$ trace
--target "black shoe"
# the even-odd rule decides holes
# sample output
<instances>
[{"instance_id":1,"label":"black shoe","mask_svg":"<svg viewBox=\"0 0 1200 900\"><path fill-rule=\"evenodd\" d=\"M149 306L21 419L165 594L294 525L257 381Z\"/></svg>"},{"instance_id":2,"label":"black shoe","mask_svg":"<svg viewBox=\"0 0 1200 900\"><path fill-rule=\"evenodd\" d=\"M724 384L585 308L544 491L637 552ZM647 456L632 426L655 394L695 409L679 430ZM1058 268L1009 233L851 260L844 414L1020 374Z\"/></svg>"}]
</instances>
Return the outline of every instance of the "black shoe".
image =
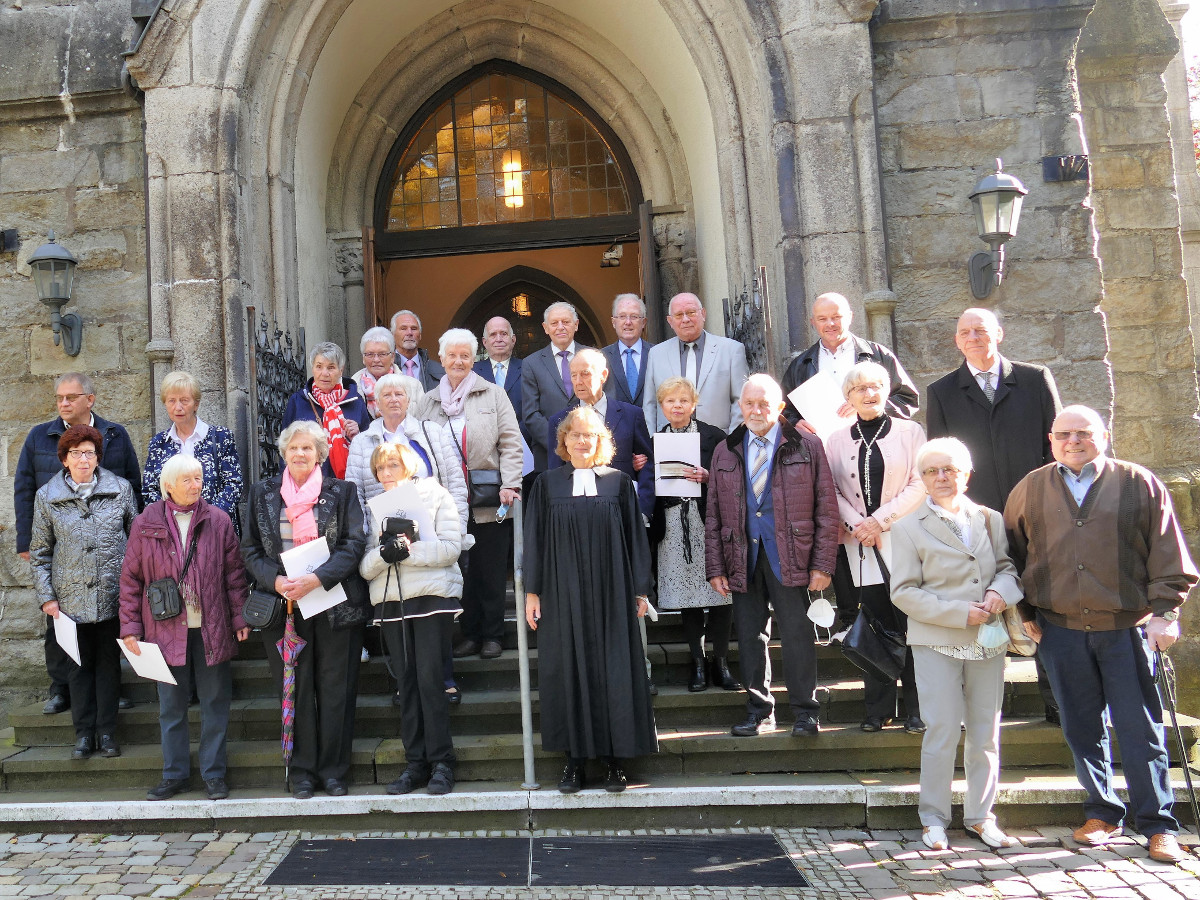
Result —
<instances>
[{"instance_id":1,"label":"black shoe","mask_svg":"<svg viewBox=\"0 0 1200 900\"><path fill-rule=\"evenodd\" d=\"M456 686L445 689L447 696L448 703L452 706L457 706L461 704L462 698L462 691Z\"/></svg>"},{"instance_id":2,"label":"black shoe","mask_svg":"<svg viewBox=\"0 0 1200 900\"><path fill-rule=\"evenodd\" d=\"M403 704L403 700L401 694L397 691L393 693L391 700L391 705L396 708L401 708Z\"/></svg>"},{"instance_id":3,"label":"black shoe","mask_svg":"<svg viewBox=\"0 0 1200 900\"><path fill-rule=\"evenodd\" d=\"M763 714L751 713L745 722L736 725L731 728L731 734L735 736L753 736L774 731L777 727L773 714Z\"/></svg>"},{"instance_id":4,"label":"black shoe","mask_svg":"<svg viewBox=\"0 0 1200 900\"><path fill-rule=\"evenodd\" d=\"M701 692L706 690L708 686L708 678L706 661L704 657L692 657L692 672L688 687L689 692Z\"/></svg>"},{"instance_id":5,"label":"black shoe","mask_svg":"<svg viewBox=\"0 0 1200 900\"><path fill-rule=\"evenodd\" d=\"M862 722L860 726L861 731L869 733L873 733L881 731L885 726L885 721L882 717L874 716L868 716Z\"/></svg>"},{"instance_id":6,"label":"black shoe","mask_svg":"<svg viewBox=\"0 0 1200 900\"><path fill-rule=\"evenodd\" d=\"M712 684L728 691L739 691L743 689L743 685L734 678L725 657L713 657L711 667L711 678Z\"/></svg>"},{"instance_id":7,"label":"black shoe","mask_svg":"<svg viewBox=\"0 0 1200 900\"><path fill-rule=\"evenodd\" d=\"M427 766L410 763L397 779L387 786L386 792L391 795L402 795L407 794L427 784L430 779L430 773Z\"/></svg>"},{"instance_id":8,"label":"black shoe","mask_svg":"<svg viewBox=\"0 0 1200 900\"><path fill-rule=\"evenodd\" d=\"M813 716L803 716L795 720L791 731L792 737L814 736L819 734L819 720Z\"/></svg>"},{"instance_id":9,"label":"black shoe","mask_svg":"<svg viewBox=\"0 0 1200 900\"><path fill-rule=\"evenodd\" d=\"M42 711L44 715L54 715L70 709L70 700L68 695L58 693L54 693L48 698L43 707Z\"/></svg>"},{"instance_id":10,"label":"black shoe","mask_svg":"<svg viewBox=\"0 0 1200 900\"><path fill-rule=\"evenodd\" d=\"M452 657L456 659L463 658L476 655L481 651L481 646L479 642L469 639L465 639L453 648L452 653Z\"/></svg>"},{"instance_id":11,"label":"black shoe","mask_svg":"<svg viewBox=\"0 0 1200 900\"><path fill-rule=\"evenodd\" d=\"M572 794L580 791L584 783L584 770L583 761L570 759L564 768L562 776L558 785L558 790L565 794Z\"/></svg>"},{"instance_id":12,"label":"black shoe","mask_svg":"<svg viewBox=\"0 0 1200 900\"><path fill-rule=\"evenodd\" d=\"M109 758L113 758L121 756L121 750L114 736L106 734L100 736L99 743L100 754L104 757Z\"/></svg>"},{"instance_id":13,"label":"black shoe","mask_svg":"<svg viewBox=\"0 0 1200 900\"><path fill-rule=\"evenodd\" d=\"M904 727L905 732L912 734L923 734L926 730L926 725L918 716L910 716L906 721Z\"/></svg>"},{"instance_id":14,"label":"black shoe","mask_svg":"<svg viewBox=\"0 0 1200 900\"><path fill-rule=\"evenodd\" d=\"M205 789L206 797L210 800L214 800L225 799L230 795L226 781L222 778L205 779Z\"/></svg>"},{"instance_id":15,"label":"black shoe","mask_svg":"<svg viewBox=\"0 0 1200 900\"><path fill-rule=\"evenodd\" d=\"M298 781L293 784L293 798L300 800L310 799L314 796L315 790L315 785L309 781Z\"/></svg>"},{"instance_id":16,"label":"black shoe","mask_svg":"<svg viewBox=\"0 0 1200 900\"><path fill-rule=\"evenodd\" d=\"M346 796L348 792L347 786L343 780L334 778L330 778L324 780L324 790L330 796Z\"/></svg>"},{"instance_id":17,"label":"black shoe","mask_svg":"<svg viewBox=\"0 0 1200 900\"><path fill-rule=\"evenodd\" d=\"M189 790L188 778L174 779L164 778L159 784L147 792L146 799L152 801L160 801L169 799L182 792Z\"/></svg>"},{"instance_id":18,"label":"black shoe","mask_svg":"<svg viewBox=\"0 0 1200 900\"><path fill-rule=\"evenodd\" d=\"M498 658L502 655L503 649L501 643L495 640L488 640L483 642L479 652L482 659L494 659Z\"/></svg>"},{"instance_id":19,"label":"black shoe","mask_svg":"<svg viewBox=\"0 0 1200 900\"><path fill-rule=\"evenodd\" d=\"M1059 710L1057 708L1047 707L1045 711L1045 721L1049 724L1056 726L1061 727L1061 719ZM49 702L48 700L47 706L49 706Z\"/></svg>"},{"instance_id":20,"label":"black shoe","mask_svg":"<svg viewBox=\"0 0 1200 900\"><path fill-rule=\"evenodd\" d=\"M128 710L133 708L135 704L130 698L120 697L118 703L118 708L121 710Z\"/></svg>"},{"instance_id":21,"label":"black shoe","mask_svg":"<svg viewBox=\"0 0 1200 900\"><path fill-rule=\"evenodd\" d=\"M612 760L609 763L605 784L605 791L612 793L623 792L627 786L627 779L623 768L617 760Z\"/></svg>"},{"instance_id":22,"label":"black shoe","mask_svg":"<svg viewBox=\"0 0 1200 900\"><path fill-rule=\"evenodd\" d=\"M656 685L653 681L649 681L649 692L652 697L658 696L658 689Z\"/></svg>"},{"instance_id":23,"label":"black shoe","mask_svg":"<svg viewBox=\"0 0 1200 900\"><path fill-rule=\"evenodd\" d=\"M450 793L453 789L455 782L453 769L446 763L442 762L434 765L427 787L427 793L431 795L442 795Z\"/></svg>"},{"instance_id":24,"label":"black shoe","mask_svg":"<svg viewBox=\"0 0 1200 900\"><path fill-rule=\"evenodd\" d=\"M81 760L90 758L93 754L95 745L93 737L85 736L77 739L72 752L72 758Z\"/></svg>"}]
</instances>

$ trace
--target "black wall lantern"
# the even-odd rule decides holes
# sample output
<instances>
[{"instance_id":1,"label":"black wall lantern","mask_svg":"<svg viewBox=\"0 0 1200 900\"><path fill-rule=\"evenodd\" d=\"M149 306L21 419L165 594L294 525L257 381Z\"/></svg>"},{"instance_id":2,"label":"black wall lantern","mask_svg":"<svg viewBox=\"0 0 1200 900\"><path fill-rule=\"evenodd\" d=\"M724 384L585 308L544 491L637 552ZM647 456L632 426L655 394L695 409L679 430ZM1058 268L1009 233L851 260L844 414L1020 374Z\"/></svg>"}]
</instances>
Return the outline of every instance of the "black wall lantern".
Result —
<instances>
[{"instance_id":1,"label":"black wall lantern","mask_svg":"<svg viewBox=\"0 0 1200 900\"><path fill-rule=\"evenodd\" d=\"M70 251L56 242L54 231L48 234L48 242L40 246L29 258L28 262L32 270L34 283L40 300L52 309L51 322L54 334L54 344L59 345L61 336L62 345L67 355L74 357L80 353L82 334L82 319L75 313L61 314L61 307L70 301L72 296L74 271L78 262Z\"/></svg>"}]
</instances>

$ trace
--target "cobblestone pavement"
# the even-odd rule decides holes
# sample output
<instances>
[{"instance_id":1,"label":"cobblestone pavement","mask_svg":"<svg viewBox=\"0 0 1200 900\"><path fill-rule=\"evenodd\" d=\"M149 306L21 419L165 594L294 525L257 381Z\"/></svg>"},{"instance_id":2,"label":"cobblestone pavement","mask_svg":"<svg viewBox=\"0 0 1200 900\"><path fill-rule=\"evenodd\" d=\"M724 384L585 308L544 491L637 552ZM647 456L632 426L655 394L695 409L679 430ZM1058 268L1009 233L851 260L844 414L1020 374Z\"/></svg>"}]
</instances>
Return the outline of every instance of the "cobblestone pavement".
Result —
<instances>
[{"instance_id":1,"label":"cobblestone pavement","mask_svg":"<svg viewBox=\"0 0 1200 900\"><path fill-rule=\"evenodd\" d=\"M1057 900L1200 900L1200 858L1175 867L1147 860L1143 841L1123 837L1105 849L1078 848L1065 827L1013 832L1022 838L1022 847L992 852L951 831L952 850L928 852L916 831L850 831L803 828L773 830L813 887L806 889L759 888L751 885L734 889L603 887L560 888L462 888L386 887L292 888L262 885L297 840L315 838L367 839L381 837L525 837L521 832L320 834L298 831L258 833L186 833L147 835L87 834L0 834L0 897L106 900L141 897L207 897L253 900L284 898L400 900L443 897L459 900L543 897L558 900L633 900L637 898L737 900L741 898L851 898L867 900L908 897L1001 898L1053 898ZM696 832L666 829L646 832L624 831L607 834L687 834ZM742 833L767 829L726 829L703 833ZM551 837L567 832L538 832Z\"/></svg>"}]
</instances>

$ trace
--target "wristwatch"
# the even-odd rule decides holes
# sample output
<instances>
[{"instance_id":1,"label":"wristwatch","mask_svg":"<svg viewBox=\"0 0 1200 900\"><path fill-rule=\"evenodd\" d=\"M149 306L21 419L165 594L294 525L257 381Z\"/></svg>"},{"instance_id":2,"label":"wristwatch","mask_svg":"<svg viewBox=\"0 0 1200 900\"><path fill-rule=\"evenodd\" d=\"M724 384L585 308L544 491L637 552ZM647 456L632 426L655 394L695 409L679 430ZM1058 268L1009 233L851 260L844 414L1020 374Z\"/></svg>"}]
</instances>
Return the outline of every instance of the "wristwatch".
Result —
<instances>
[{"instance_id":1,"label":"wristwatch","mask_svg":"<svg viewBox=\"0 0 1200 900\"><path fill-rule=\"evenodd\" d=\"M1154 615L1157 617L1169 622L1176 622L1179 618L1179 611L1177 608L1173 608Z\"/></svg>"}]
</instances>

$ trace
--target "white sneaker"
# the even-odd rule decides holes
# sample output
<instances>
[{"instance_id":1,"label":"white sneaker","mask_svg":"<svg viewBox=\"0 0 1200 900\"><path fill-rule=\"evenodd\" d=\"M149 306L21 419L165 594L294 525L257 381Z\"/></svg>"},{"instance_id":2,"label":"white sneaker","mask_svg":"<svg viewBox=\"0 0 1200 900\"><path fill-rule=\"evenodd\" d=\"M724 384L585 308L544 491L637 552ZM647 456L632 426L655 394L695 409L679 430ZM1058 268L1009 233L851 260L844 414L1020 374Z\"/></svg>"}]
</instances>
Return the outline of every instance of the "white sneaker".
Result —
<instances>
[{"instance_id":1,"label":"white sneaker","mask_svg":"<svg viewBox=\"0 0 1200 900\"><path fill-rule=\"evenodd\" d=\"M965 830L968 835L976 837L989 847L995 849L1017 846L1019 842L1016 838L1007 835L996 825L995 821L989 819L982 823L971 826L966 826Z\"/></svg>"},{"instance_id":2,"label":"white sneaker","mask_svg":"<svg viewBox=\"0 0 1200 900\"><path fill-rule=\"evenodd\" d=\"M367 649L363 647L360 658L362 663L367 663L370 659L370 655Z\"/></svg>"},{"instance_id":3,"label":"white sneaker","mask_svg":"<svg viewBox=\"0 0 1200 900\"><path fill-rule=\"evenodd\" d=\"M932 850L946 850L950 847L944 827L935 825L924 828L922 838L925 845Z\"/></svg>"}]
</instances>

